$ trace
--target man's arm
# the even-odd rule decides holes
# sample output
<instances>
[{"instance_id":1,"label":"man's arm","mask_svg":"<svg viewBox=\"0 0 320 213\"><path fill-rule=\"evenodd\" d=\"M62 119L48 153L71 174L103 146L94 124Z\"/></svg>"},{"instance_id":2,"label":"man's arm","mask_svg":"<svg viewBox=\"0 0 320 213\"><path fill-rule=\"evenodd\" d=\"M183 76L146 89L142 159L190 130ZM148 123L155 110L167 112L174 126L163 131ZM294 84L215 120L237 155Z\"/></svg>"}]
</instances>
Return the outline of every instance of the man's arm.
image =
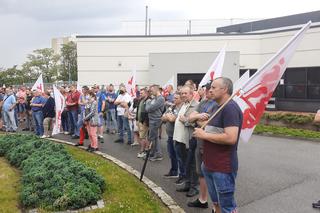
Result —
<instances>
[{"instance_id":1,"label":"man's arm","mask_svg":"<svg viewBox=\"0 0 320 213\"><path fill-rule=\"evenodd\" d=\"M232 145L236 144L238 136L239 127L235 126L232 126L224 128L224 133L209 133L200 128L195 128L194 134L193 132L194 137L204 140L214 143L224 145Z\"/></svg>"},{"instance_id":2,"label":"man's arm","mask_svg":"<svg viewBox=\"0 0 320 213\"><path fill-rule=\"evenodd\" d=\"M164 98L158 98L160 99L156 99L152 105L151 102L147 102L145 109L147 113L148 112L149 113L154 111L164 106L165 100L164 102Z\"/></svg>"}]
</instances>

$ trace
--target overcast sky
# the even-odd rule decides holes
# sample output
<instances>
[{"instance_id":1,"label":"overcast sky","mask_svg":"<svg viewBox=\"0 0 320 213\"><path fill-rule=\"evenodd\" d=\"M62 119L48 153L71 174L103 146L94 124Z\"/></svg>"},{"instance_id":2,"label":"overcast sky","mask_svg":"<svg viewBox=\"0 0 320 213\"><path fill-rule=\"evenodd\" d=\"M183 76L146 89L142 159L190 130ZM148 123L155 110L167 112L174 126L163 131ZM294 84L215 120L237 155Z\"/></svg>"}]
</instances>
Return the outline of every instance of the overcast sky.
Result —
<instances>
[{"instance_id":1,"label":"overcast sky","mask_svg":"<svg viewBox=\"0 0 320 213\"><path fill-rule=\"evenodd\" d=\"M21 65L25 60L27 54L32 52L32 50L40 48L51 47L51 38L67 36L74 34L121 34L121 21L132 21L143 20L145 16L145 4L149 5L149 11L150 17L154 20L174 20L195 19L234 18L269 18L300 13L320 10L320 0L314 0L292 1L284 0L223 0L219 1L209 0L0 0L0 67L10 67L16 64Z\"/></svg>"}]
</instances>

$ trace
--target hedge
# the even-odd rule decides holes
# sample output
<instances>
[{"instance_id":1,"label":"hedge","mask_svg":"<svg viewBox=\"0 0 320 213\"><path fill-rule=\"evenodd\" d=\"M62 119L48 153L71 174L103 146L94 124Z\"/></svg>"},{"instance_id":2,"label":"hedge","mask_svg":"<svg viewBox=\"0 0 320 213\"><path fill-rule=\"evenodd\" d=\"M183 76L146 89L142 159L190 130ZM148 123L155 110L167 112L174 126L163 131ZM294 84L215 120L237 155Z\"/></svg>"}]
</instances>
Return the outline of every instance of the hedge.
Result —
<instances>
[{"instance_id":1,"label":"hedge","mask_svg":"<svg viewBox=\"0 0 320 213\"><path fill-rule=\"evenodd\" d=\"M46 210L62 210L82 208L89 205L94 204L101 198L106 185L102 177L96 173L97 172L72 158L61 144L56 144L50 141L31 135L7 135L0 137L0 155L7 158L10 164L18 168L22 171L20 200L23 206L27 208L42 208Z\"/></svg>"}]
</instances>

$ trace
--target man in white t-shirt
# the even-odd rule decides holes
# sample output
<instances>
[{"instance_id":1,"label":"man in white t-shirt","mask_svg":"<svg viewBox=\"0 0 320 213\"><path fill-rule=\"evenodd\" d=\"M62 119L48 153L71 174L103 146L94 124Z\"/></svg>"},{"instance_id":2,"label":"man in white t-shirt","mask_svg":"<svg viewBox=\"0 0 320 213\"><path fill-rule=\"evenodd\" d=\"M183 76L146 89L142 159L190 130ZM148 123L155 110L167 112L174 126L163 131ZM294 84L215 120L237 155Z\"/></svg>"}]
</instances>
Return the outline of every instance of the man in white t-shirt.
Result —
<instances>
[{"instance_id":1,"label":"man in white t-shirt","mask_svg":"<svg viewBox=\"0 0 320 213\"><path fill-rule=\"evenodd\" d=\"M128 108L129 110L131 103L132 105L132 99L130 95L126 92L126 88L124 87L120 87L118 96L114 103L116 106L117 104L117 111L118 129L120 134L119 135L119 139L116 140L115 143L123 143L124 141L124 131L127 131L128 139L128 144L132 144L132 137L131 130L129 125L128 114Z\"/></svg>"}]
</instances>

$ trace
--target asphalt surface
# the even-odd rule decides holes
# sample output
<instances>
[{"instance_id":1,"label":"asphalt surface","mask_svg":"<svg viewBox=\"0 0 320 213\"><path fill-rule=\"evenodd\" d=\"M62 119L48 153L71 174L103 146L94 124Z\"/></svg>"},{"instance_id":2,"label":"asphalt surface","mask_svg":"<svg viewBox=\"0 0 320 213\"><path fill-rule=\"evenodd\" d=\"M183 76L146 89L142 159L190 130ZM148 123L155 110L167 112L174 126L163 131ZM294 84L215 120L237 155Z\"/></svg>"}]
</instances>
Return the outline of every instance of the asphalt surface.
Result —
<instances>
[{"instance_id":1,"label":"asphalt surface","mask_svg":"<svg viewBox=\"0 0 320 213\"><path fill-rule=\"evenodd\" d=\"M320 212L320 210L313 209L311 203L320 199L320 142L316 142L261 136L254 135L249 143L241 143L238 150L239 160L239 168L237 180L236 200L239 207L239 212L246 213L282 213L293 212L299 213ZM187 207L187 202L196 198L187 198L184 193L176 192L176 186L173 179L166 179L162 176L169 171L169 161L166 149L166 138L162 138L161 143L163 149L164 157L163 161L151 162L149 160L145 174L146 176L162 188L167 193L188 213L199 212L211 212L211 209L195 209ZM100 144L100 150L124 162L139 171L141 171L143 160L137 158L138 147L134 147L124 144L117 144L113 142L117 137L116 135L105 135L104 138L105 143ZM69 136L59 135L55 137L77 143L77 140L71 140ZM89 144L89 140L85 140L85 145Z\"/></svg>"}]
</instances>

